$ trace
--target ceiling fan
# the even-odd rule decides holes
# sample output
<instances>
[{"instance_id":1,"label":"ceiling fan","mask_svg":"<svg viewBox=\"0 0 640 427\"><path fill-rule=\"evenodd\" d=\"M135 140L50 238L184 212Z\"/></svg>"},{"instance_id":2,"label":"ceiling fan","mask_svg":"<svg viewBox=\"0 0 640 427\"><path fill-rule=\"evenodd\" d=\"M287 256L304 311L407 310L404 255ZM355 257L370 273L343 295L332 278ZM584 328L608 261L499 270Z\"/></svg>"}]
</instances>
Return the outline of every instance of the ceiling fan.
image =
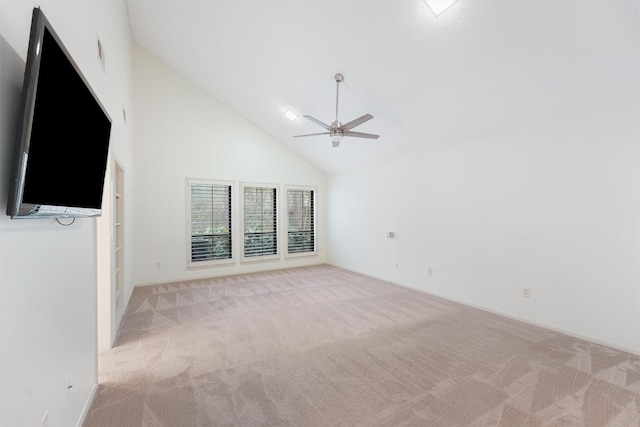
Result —
<instances>
[{"instance_id":1,"label":"ceiling fan","mask_svg":"<svg viewBox=\"0 0 640 427\"><path fill-rule=\"evenodd\" d=\"M380 135L352 131L353 128L373 118L372 114L366 114L343 125L338 119L338 111L339 87L340 83L344 81L343 75L338 73L335 77L337 87L336 90L336 117L334 122L330 126L317 119L309 115L303 116L326 130L327 132L300 135L296 135L293 137L300 137L322 135L330 135L332 142L334 148L339 146L340 142L344 136L356 137L374 139L378 139Z\"/></svg>"}]
</instances>

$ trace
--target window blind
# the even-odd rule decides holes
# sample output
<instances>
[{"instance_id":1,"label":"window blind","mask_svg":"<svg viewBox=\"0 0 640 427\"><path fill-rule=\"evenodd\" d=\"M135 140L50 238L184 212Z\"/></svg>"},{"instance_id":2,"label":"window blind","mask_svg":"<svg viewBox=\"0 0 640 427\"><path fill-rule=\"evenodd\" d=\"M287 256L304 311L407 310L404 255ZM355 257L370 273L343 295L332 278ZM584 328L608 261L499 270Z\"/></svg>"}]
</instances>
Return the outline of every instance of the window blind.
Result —
<instances>
[{"instance_id":1,"label":"window blind","mask_svg":"<svg viewBox=\"0 0 640 427\"><path fill-rule=\"evenodd\" d=\"M289 254L311 252L315 252L315 222L314 213L315 191L311 190L293 189L287 189L287 196L288 234L287 250Z\"/></svg>"},{"instance_id":2,"label":"window blind","mask_svg":"<svg viewBox=\"0 0 640 427\"><path fill-rule=\"evenodd\" d=\"M269 255L277 255L277 199L276 188L270 187L244 186L243 191L244 231L244 257L253 257Z\"/></svg>"},{"instance_id":3,"label":"window blind","mask_svg":"<svg viewBox=\"0 0 640 427\"><path fill-rule=\"evenodd\" d=\"M232 259L231 210L231 185L224 185L208 183L190 183L190 217L191 239L191 262Z\"/></svg>"}]
</instances>

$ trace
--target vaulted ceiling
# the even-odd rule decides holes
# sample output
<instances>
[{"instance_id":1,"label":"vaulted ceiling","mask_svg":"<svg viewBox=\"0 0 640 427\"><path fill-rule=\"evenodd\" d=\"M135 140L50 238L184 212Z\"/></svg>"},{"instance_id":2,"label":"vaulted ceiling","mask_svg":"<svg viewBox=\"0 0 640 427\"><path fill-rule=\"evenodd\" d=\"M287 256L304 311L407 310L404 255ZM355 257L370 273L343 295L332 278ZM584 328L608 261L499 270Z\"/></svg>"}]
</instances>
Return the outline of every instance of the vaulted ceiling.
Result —
<instances>
[{"instance_id":1,"label":"vaulted ceiling","mask_svg":"<svg viewBox=\"0 0 640 427\"><path fill-rule=\"evenodd\" d=\"M381 161L390 156L529 123L638 96L640 92L640 0L459 0L437 18L422 0L127 0L133 36L136 43L286 146L328 173ZM287 109L331 124L336 113L336 72L345 75L340 87L339 120L344 123L370 112L374 118L353 130L382 135L379 139L344 138L339 148L333 148L328 135L300 138L292 136L324 130L303 117L291 122L283 114Z\"/></svg>"}]
</instances>

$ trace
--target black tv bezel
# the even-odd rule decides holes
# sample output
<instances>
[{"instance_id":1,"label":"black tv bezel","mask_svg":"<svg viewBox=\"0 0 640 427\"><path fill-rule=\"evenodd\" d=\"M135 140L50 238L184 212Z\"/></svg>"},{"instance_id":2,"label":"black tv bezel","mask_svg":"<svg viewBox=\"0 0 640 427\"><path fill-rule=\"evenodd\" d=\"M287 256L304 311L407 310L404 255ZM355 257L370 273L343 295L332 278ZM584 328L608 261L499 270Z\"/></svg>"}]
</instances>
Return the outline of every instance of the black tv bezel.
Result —
<instances>
[{"instance_id":1,"label":"black tv bezel","mask_svg":"<svg viewBox=\"0 0 640 427\"><path fill-rule=\"evenodd\" d=\"M102 176L102 188L99 201L103 202L104 181L108 166L112 121L106 109L99 99L86 78L64 44L40 8L33 8L25 71L21 98L19 131L19 135L15 150L6 214L13 219L24 218L73 218L96 217L101 216L102 208L25 203L23 199L26 174L30 147L35 105L42 52L40 50L46 29L73 67L109 123L109 128L104 166Z\"/></svg>"}]
</instances>

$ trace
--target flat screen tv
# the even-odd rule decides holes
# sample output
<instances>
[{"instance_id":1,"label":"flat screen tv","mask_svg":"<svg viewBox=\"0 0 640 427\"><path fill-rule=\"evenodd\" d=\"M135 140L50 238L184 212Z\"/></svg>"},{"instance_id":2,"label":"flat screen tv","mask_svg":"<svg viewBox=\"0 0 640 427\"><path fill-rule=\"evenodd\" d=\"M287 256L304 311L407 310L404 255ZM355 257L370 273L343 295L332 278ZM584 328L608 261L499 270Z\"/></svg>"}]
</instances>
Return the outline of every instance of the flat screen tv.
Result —
<instances>
[{"instance_id":1,"label":"flat screen tv","mask_svg":"<svg viewBox=\"0 0 640 427\"><path fill-rule=\"evenodd\" d=\"M7 213L12 218L25 218L92 217L101 216L105 174L107 165L111 128L111 119L71 56L40 8L34 8L32 18L19 117L19 130L10 185Z\"/></svg>"}]
</instances>

